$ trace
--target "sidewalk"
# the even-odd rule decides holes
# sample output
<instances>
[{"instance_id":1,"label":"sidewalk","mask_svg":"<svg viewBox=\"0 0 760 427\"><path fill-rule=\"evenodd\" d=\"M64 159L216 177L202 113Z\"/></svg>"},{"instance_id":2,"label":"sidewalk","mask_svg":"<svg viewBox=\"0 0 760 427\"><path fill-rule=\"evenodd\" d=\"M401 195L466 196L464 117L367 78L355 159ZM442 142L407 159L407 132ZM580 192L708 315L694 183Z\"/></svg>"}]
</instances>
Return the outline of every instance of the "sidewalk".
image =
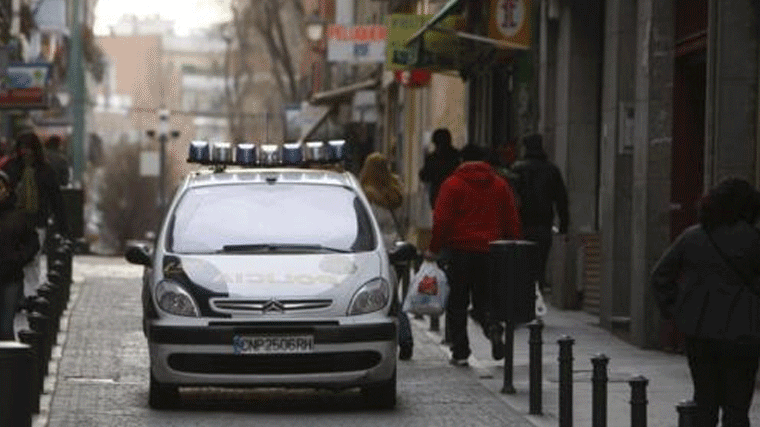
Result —
<instances>
[{"instance_id":1,"label":"sidewalk","mask_svg":"<svg viewBox=\"0 0 760 427\"><path fill-rule=\"evenodd\" d=\"M558 395L559 347L556 341L565 334L576 340L573 347L573 426L590 426L592 417L591 358L600 353L608 356L608 401L607 410L609 427L631 427L630 410L631 389L628 379L641 375L649 380L647 387L647 426L678 427L677 403L691 398L692 388L690 376L685 356L650 350L643 350L617 337L598 325L598 317L579 311L560 310L549 306L548 314L544 316L543 343L543 416L529 415L529 329L524 325L515 330L513 367L513 383L517 394L501 394L504 381L504 361L494 361L490 355L490 343L472 321L468 321L468 331L473 353L470 359L471 371L478 376L481 383L537 427L556 427L558 423ZM416 344L433 345L448 355L448 348L440 344L445 320L441 318L441 332L429 332L429 320L412 320ZM760 390L755 394L750 416L751 425L760 425ZM434 339L417 340L421 333Z\"/></svg>"}]
</instances>

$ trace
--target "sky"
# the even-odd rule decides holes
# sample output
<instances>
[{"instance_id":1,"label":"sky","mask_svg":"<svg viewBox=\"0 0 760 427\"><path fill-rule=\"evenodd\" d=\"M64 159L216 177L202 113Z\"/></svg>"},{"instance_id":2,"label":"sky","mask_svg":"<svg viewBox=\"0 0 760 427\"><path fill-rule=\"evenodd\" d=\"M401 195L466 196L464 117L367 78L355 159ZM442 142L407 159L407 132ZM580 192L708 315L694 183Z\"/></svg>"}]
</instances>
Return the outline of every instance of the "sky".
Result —
<instances>
[{"instance_id":1,"label":"sky","mask_svg":"<svg viewBox=\"0 0 760 427\"><path fill-rule=\"evenodd\" d=\"M122 15L129 14L140 16L160 15L162 19L175 21L175 31L181 35L186 34L190 29L205 27L215 22L229 20L229 0L98 0L95 10L94 32L98 35L108 34L108 27L116 23Z\"/></svg>"}]
</instances>

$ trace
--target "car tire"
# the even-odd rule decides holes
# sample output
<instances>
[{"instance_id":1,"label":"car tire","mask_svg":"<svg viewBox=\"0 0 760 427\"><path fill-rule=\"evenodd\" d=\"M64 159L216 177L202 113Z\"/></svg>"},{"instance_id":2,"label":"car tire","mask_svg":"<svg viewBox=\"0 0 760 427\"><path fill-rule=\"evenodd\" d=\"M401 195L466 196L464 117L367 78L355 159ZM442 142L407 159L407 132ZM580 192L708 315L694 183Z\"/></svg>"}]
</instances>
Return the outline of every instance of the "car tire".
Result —
<instances>
[{"instance_id":1,"label":"car tire","mask_svg":"<svg viewBox=\"0 0 760 427\"><path fill-rule=\"evenodd\" d=\"M392 409L396 406L397 384L397 380L396 369L394 368L393 374L389 380L362 387L361 392L369 407L377 409Z\"/></svg>"},{"instance_id":2,"label":"car tire","mask_svg":"<svg viewBox=\"0 0 760 427\"><path fill-rule=\"evenodd\" d=\"M178 387L175 385L162 383L156 380L152 372L150 374L149 397L149 405L152 409L163 410L176 408L179 404L180 399Z\"/></svg>"}]
</instances>

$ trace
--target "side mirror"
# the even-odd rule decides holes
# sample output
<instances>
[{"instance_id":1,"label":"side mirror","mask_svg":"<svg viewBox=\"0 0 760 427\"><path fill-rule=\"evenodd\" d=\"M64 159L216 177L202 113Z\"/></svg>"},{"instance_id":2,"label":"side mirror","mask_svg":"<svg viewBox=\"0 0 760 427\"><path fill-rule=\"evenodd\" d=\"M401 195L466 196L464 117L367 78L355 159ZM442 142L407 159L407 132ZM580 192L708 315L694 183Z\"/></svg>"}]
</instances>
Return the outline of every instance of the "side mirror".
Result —
<instances>
[{"instance_id":1,"label":"side mirror","mask_svg":"<svg viewBox=\"0 0 760 427\"><path fill-rule=\"evenodd\" d=\"M412 244L408 242L404 241L396 242L395 247L389 251L389 258L391 263L393 264L401 262L408 262L414 259L418 256L417 248Z\"/></svg>"},{"instance_id":2,"label":"side mirror","mask_svg":"<svg viewBox=\"0 0 760 427\"><path fill-rule=\"evenodd\" d=\"M152 262L147 245L143 244L132 244L128 246L125 255L125 259L129 262L133 264L142 265L146 267L152 267Z\"/></svg>"}]
</instances>

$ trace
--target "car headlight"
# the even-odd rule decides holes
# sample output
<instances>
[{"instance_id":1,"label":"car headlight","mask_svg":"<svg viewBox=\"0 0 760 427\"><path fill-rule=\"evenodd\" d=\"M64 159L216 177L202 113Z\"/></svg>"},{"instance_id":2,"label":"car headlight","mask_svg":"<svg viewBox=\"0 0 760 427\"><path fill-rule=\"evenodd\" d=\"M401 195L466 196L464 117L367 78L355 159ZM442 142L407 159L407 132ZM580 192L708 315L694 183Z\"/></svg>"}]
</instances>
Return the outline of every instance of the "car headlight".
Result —
<instances>
[{"instance_id":1,"label":"car headlight","mask_svg":"<svg viewBox=\"0 0 760 427\"><path fill-rule=\"evenodd\" d=\"M200 311L196 303L189 293L178 283L170 280L162 280L157 286L155 292L155 298L160 309L168 313L179 316L200 317Z\"/></svg>"},{"instance_id":2,"label":"car headlight","mask_svg":"<svg viewBox=\"0 0 760 427\"><path fill-rule=\"evenodd\" d=\"M390 296L390 285L385 279L377 278L366 283L355 293L349 306L348 315L356 315L365 314L380 310L388 304Z\"/></svg>"}]
</instances>

